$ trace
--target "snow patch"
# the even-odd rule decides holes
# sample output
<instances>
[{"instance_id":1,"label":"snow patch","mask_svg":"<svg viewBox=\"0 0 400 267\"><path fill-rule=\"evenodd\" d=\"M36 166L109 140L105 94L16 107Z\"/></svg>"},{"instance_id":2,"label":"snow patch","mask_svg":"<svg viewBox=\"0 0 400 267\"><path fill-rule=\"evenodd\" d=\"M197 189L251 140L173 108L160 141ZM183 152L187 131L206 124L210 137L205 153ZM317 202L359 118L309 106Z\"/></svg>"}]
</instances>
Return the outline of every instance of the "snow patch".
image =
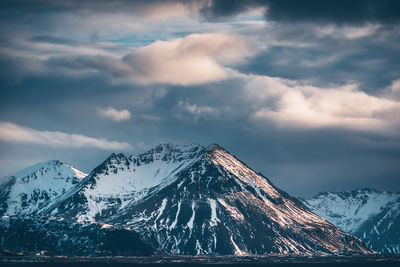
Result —
<instances>
[{"instance_id":1,"label":"snow patch","mask_svg":"<svg viewBox=\"0 0 400 267\"><path fill-rule=\"evenodd\" d=\"M217 216L217 204L215 200L209 198L208 201L210 205L211 210L211 214L210 223L209 221L210 227L212 227L217 226L218 222L220 222L219 218Z\"/></svg>"},{"instance_id":2,"label":"snow patch","mask_svg":"<svg viewBox=\"0 0 400 267\"><path fill-rule=\"evenodd\" d=\"M158 210L158 214L155 220L156 221L160 218L164 211L166 207L167 201L168 201L167 198L164 198L162 201L160 208Z\"/></svg>"},{"instance_id":3,"label":"snow patch","mask_svg":"<svg viewBox=\"0 0 400 267\"><path fill-rule=\"evenodd\" d=\"M181 203L179 200L176 214L175 219L171 225L170 224L169 230L171 230L175 228L177 224L178 218L180 211L181 207Z\"/></svg>"},{"instance_id":4,"label":"snow patch","mask_svg":"<svg viewBox=\"0 0 400 267\"><path fill-rule=\"evenodd\" d=\"M193 227L193 225L195 217L195 203L193 200L192 205L192 215L190 219L187 224L188 228L192 231Z\"/></svg>"}]
</instances>

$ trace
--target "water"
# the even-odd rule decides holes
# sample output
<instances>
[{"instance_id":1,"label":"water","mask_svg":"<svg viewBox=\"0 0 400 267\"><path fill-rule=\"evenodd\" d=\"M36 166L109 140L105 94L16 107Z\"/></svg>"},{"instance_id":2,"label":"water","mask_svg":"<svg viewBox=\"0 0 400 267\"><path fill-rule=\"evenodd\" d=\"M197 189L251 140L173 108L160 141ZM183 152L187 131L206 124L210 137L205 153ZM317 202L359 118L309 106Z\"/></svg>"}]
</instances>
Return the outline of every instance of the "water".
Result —
<instances>
[{"instance_id":1,"label":"water","mask_svg":"<svg viewBox=\"0 0 400 267\"><path fill-rule=\"evenodd\" d=\"M299 267L308 266L317 267L328 266L332 267L341 266L380 266L384 267L395 266L400 266L400 256L380 256L358 257L301 257L279 256L260 256L238 257L232 256L210 257L178 256L162 256L140 257L47 257L5 256L0 257L0 266L24 266L29 267L38 266L48 267L52 266L85 267L107 267L144 266L148 267L157 266L162 266L166 267L175 266L197 266L201 267L216 266L236 266L240 267L251 266L280 266L278 267L293 266Z\"/></svg>"}]
</instances>

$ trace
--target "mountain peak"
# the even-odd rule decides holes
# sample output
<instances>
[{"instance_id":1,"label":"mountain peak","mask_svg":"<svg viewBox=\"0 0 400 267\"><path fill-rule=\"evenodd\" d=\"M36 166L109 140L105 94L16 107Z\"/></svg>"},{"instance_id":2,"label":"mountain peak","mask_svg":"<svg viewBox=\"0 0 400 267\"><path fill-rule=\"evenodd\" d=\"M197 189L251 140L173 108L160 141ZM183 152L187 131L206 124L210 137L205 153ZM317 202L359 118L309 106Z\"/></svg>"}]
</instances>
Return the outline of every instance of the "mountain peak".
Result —
<instances>
[{"instance_id":1,"label":"mountain peak","mask_svg":"<svg viewBox=\"0 0 400 267\"><path fill-rule=\"evenodd\" d=\"M175 162L181 162L187 160L192 159L198 156L204 148L201 145L192 143L193 144L183 144L165 143L159 145L152 149L146 152L136 156L133 155L130 157L131 161L137 162L139 164L147 164L155 161L160 160L168 162L170 161Z\"/></svg>"},{"instance_id":2,"label":"mountain peak","mask_svg":"<svg viewBox=\"0 0 400 267\"><path fill-rule=\"evenodd\" d=\"M164 143L159 145L145 153L143 154L175 154L192 153L200 150L204 148L200 145L195 143L188 144L176 143Z\"/></svg>"},{"instance_id":3,"label":"mountain peak","mask_svg":"<svg viewBox=\"0 0 400 267\"><path fill-rule=\"evenodd\" d=\"M130 161L123 153L112 153L111 155L107 157L104 161L91 172L91 176L93 176L93 174L104 173L111 169L114 171L118 168L128 167L129 169Z\"/></svg>"},{"instance_id":4,"label":"mountain peak","mask_svg":"<svg viewBox=\"0 0 400 267\"><path fill-rule=\"evenodd\" d=\"M57 160L50 160L33 165L0 180L0 203L3 203L0 208L0 215L17 215L37 212L48 205L53 201L82 180L87 175L68 164Z\"/></svg>"},{"instance_id":5,"label":"mountain peak","mask_svg":"<svg viewBox=\"0 0 400 267\"><path fill-rule=\"evenodd\" d=\"M212 144L207 147L207 148L211 150L218 149L223 149L219 144L215 143Z\"/></svg>"},{"instance_id":6,"label":"mountain peak","mask_svg":"<svg viewBox=\"0 0 400 267\"><path fill-rule=\"evenodd\" d=\"M208 151L210 153L218 151L223 151L230 154L231 153L224 148L218 144L214 143L210 145L205 148L207 152Z\"/></svg>"},{"instance_id":7,"label":"mountain peak","mask_svg":"<svg viewBox=\"0 0 400 267\"><path fill-rule=\"evenodd\" d=\"M77 178L83 178L88 175L78 170L71 165L71 164L63 162L59 160L47 160L49 161L40 162L23 169L1 179L0 180L0 186L3 182L3 180L7 180L7 178L14 177L24 177L26 176L42 170L54 169L55 170L59 168L72 169L75 174Z\"/></svg>"},{"instance_id":8,"label":"mountain peak","mask_svg":"<svg viewBox=\"0 0 400 267\"><path fill-rule=\"evenodd\" d=\"M109 162L117 160L128 160L128 158L122 153L112 153L105 161Z\"/></svg>"},{"instance_id":9,"label":"mountain peak","mask_svg":"<svg viewBox=\"0 0 400 267\"><path fill-rule=\"evenodd\" d=\"M168 143L163 143L159 145L158 145L153 149L156 151L190 151L196 149L197 149L202 146L201 145L196 143L187 143L189 144L182 143L178 143L166 142Z\"/></svg>"}]
</instances>

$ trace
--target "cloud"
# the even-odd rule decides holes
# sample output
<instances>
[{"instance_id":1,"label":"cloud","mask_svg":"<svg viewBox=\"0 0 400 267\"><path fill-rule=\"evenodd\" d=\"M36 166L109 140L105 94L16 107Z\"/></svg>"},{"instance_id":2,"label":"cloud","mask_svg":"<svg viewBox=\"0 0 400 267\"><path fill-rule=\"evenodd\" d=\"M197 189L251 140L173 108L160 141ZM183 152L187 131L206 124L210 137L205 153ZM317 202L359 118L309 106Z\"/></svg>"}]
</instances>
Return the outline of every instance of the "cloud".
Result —
<instances>
[{"instance_id":1,"label":"cloud","mask_svg":"<svg viewBox=\"0 0 400 267\"><path fill-rule=\"evenodd\" d=\"M10 122L4 122L0 122L0 140L5 142L16 143L23 143L36 144L61 148L78 148L89 147L107 150L123 150L132 149L131 145L125 142L111 141L101 138L100 139L78 134L72 134L55 131L41 131L26 127L20 126Z\"/></svg>"},{"instance_id":2,"label":"cloud","mask_svg":"<svg viewBox=\"0 0 400 267\"><path fill-rule=\"evenodd\" d=\"M345 1L347 0L325 1L312 0L300 1L289 1L271 0L262 2L268 2L267 18L278 21L301 21L324 22L331 22L341 24L353 24L370 22L391 23L398 23L400 19L398 15L400 8L399 2L395 0L369 1L361 0Z\"/></svg>"},{"instance_id":3,"label":"cloud","mask_svg":"<svg viewBox=\"0 0 400 267\"><path fill-rule=\"evenodd\" d=\"M122 60L132 69L133 79L137 80L143 83L165 83L181 85L186 85L197 84L220 80L227 78L227 72L222 65L224 63L231 63L243 59L249 50L249 47L244 40L236 36L219 33L211 34L192 34L183 38L179 38L167 41L157 41L147 46L138 49L132 53L125 56Z\"/></svg>"},{"instance_id":4,"label":"cloud","mask_svg":"<svg viewBox=\"0 0 400 267\"><path fill-rule=\"evenodd\" d=\"M12 2L5 1L1 3L0 7L9 12L17 10L18 11L28 11L32 14L43 12L43 8L48 12L82 12L86 14L95 13L112 13L114 14L121 13L139 16L146 19L162 19L185 15L191 12L195 12L204 1L203 0L197 1L162 0L137 0L133 1L129 0L118 0L114 1L102 0L71 0L66 3L48 0L42 0L39 2L32 0L16 0Z\"/></svg>"},{"instance_id":5,"label":"cloud","mask_svg":"<svg viewBox=\"0 0 400 267\"><path fill-rule=\"evenodd\" d=\"M354 0L350 1L342 0L330 1L308 0L299 1L283 0L251 0L241 1L211 0L194 0L190 1L178 0L134 0L136 1L122 0L109 1L101 0L71 0L66 3L59 1L43 0L39 1L29 0L15 0L13 1L2 1L0 7L8 13L17 12L28 12L33 15L45 11L50 13L75 12L80 12L86 15L91 14L102 14L106 13L117 14L126 14L138 16L142 18L151 20L168 18L200 13L205 18L212 20L230 17L247 12L252 9L257 9L264 8L266 19L277 21L291 21L295 22L302 21L345 23L355 24L369 22L392 23L398 23L400 19L398 15L400 10L400 3L396 0L382 0L378 1L370 0Z\"/></svg>"},{"instance_id":6,"label":"cloud","mask_svg":"<svg viewBox=\"0 0 400 267\"><path fill-rule=\"evenodd\" d=\"M391 99L399 101L400 99L400 79L395 79L397 80L393 80L390 85L385 88L384 91L386 97Z\"/></svg>"},{"instance_id":7,"label":"cloud","mask_svg":"<svg viewBox=\"0 0 400 267\"><path fill-rule=\"evenodd\" d=\"M195 1L191 2L187 1L188 2L170 1L159 1L158 3L151 5L150 4L146 5L146 1L143 1L144 4L141 11L136 13L146 19L157 20L167 19L170 18L179 17L187 15L192 12L196 12L200 7L200 2L196 3Z\"/></svg>"},{"instance_id":8,"label":"cloud","mask_svg":"<svg viewBox=\"0 0 400 267\"><path fill-rule=\"evenodd\" d=\"M394 80L391 85L390 88L391 92L396 93L400 93L400 79L396 79L398 80Z\"/></svg>"},{"instance_id":9,"label":"cloud","mask_svg":"<svg viewBox=\"0 0 400 267\"><path fill-rule=\"evenodd\" d=\"M400 22L400 18L398 15L400 11L400 3L396 0L383 0L379 1L359 0L348 1L344 0L329 1L309 0L297 1L267 0L231 1L217 0L213 0L208 4L203 6L200 11L207 19L213 19L224 18L237 15L241 13L246 12L250 9L264 7L265 9L265 17L269 20L285 22L304 22L327 23L345 24L376 23L385 23L390 24Z\"/></svg>"},{"instance_id":10,"label":"cloud","mask_svg":"<svg viewBox=\"0 0 400 267\"><path fill-rule=\"evenodd\" d=\"M217 109L209 106L204 105L192 104L189 102L180 100L178 103L178 108L180 111L190 115L193 120L196 121L201 117L207 117L211 116L215 117L219 113ZM183 116L179 113L177 113L178 118Z\"/></svg>"},{"instance_id":11,"label":"cloud","mask_svg":"<svg viewBox=\"0 0 400 267\"><path fill-rule=\"evenodd\" d=\"M130 111L126 109L118 110L111 107L107 107L109 108L103 108L99 110L99 114L104 117L109 118L113 120L118 122L121 121L129 120L131 117L131 115Z\"/></svg>"},{"instance_id":12,"label":"cloud","mask_svg":"<svg viewBox=\"0 0 400 267\"><path fill-rule=\"evenodd\" d=\"M166 41L157 41L149 45L135 49L130 53L124 56L122 60L104 56L85 56L72 58L68 57L56 58L49 60L50 64L76 70L83 69L90 70L103 71L111 75L115 82L128 82L145 84L156 83L163 83L177 85L192 85L222 80L228 78L228 70L223 65L234 64L251 55L248 43L238 36L221 33L211 33L209 34L191 34L183 38L179 38Z\"/></svg>"},{"instance_id":13,"label":"cloud","mask_svg":"<svg viewBox=\"0 0 400 267\"><path fill-rule=\"evenodd\" d=\"M132 117L135 119L143 120L145 121L158 122L162 121L162 117L154 115L148 114L136 114Z\"/></svg>"},{"instance_id":14,"label":"cloud","mask_svg":"<svg viewBox=\"0 0 400 267\"><path fill-rule=\"evenodd\" d=\"M350 39L348 40L362 38L370 36L377 32L382 25L377 24L355 25L348 25L340 26L333 24L325 24L321 25L316 25L312 27L310 26L313 30L318 38L329 37L340 39Z\"/></svg>"},{"instance_id":15,"label":"cloud","mask_svg":"<svg viewBox=\"0 0 400 267\"><path fill-rule=\"evenodd\" d=\"M247 86L249 92L249 96L258 107L251 115L251 118L256 121L271 121L280 126L292 128L314 129L331 127L335 127L376 132L386 133L393 132L394 127L400 127L400 119L393 114L400 114L400 102L384 97L370 95L358 89L358 84L349 84L342 86L327 88L316 87L294 81L284 79L269 77L253 76Z\"/></svg>"}]
</instances>

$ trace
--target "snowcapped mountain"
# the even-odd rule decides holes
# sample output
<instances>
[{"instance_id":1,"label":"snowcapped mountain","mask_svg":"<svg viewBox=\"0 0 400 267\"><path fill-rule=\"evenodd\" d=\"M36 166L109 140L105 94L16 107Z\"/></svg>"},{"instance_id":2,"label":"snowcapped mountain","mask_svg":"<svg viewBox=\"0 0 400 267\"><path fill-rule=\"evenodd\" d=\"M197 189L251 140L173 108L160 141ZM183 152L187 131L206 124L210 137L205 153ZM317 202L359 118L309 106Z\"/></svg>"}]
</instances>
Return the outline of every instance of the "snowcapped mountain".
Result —
<instances>
[{"instance_id":1,"label":"snowcapped mountain","mask_svg":"<svg viewBox=\"0 0 400 267\"><path fill-rule=\"evenodd\" d=\"M215 255L235 254L239 255L277 253L304 254L334 254L373 253L365 244L358 239L344 232L308 210L301 202L275 187L268 179L255 172L218 145L213 145L206 148L196 145L180 145L164 144L138 156L112 155L90 173L83 181L43 210L40 214L69 218L88 220L129 227L137 231L143 240L157 250L163 253L198 255L208 254Z\"/></svg>"},{"instance_id":2,"label":"snowcapped mountain","mask_svg":"<svg viewBox=\"0 0 400 267\"><path fill-rule=\"evenodd\" d=\"M355 235L367 243L372 249L386 253L400 253L400 193L384 192L366 188L355 190L336 193L334 192L326 192L320 193L314 197L303 201L304 204L314 212L345 231Z\"/></svg>"},{"instance_id":3,"label":"snowcapped mountain","mask_svg":"<svg viewBox=\"0 0 400 267\"><path fill-rule=\"evenodd\" d=\"M118 212L126 206L137 202L145 196L162 188L174 181L176 174L195 161L202 149L199 145L180 145L164 144L138 156L131 156L127 157L123 154L112 154L100 165L93 170L84 181L46 208L41 213L93 221L101 221Z\"/></svg>"},{"instance_id":4,"label":"snowcapped mountain","mask_svg":"<svg viewBox=\"0 0 400 267\"><path fill-rule=\"evenodd\" d=\"M34 165L7 177L0 179L0 215L11 215L34 214L71 189L74 185L79 183L86 175L74 168L70 165L56 160L52 160Z\"/></svg>"}]
</instances>

